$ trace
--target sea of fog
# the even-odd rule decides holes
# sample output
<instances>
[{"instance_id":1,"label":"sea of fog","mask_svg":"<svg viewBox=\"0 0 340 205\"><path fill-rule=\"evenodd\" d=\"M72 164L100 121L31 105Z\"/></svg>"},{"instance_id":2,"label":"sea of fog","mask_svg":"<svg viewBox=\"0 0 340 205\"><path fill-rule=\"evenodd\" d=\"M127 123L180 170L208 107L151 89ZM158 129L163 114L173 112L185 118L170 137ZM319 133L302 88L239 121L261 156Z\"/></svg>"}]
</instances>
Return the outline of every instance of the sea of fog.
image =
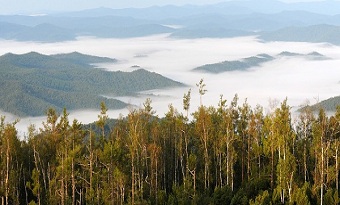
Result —
<instances>
[{"instance_id":1,"label":"sea of fog","mask_svg":"<svg viewBox=\"0 0 340 205\"><path fill-rule=\"evenodd\" d=\"M47 54L67 53L77 51L85 54L115 58L120 62L113 64L102 64L97 66L112 71L132 71L137 66L160 74L188 85L188 87L182 88L144 91L138 97L124 96L116 98L137 106L142 106L147 97L152 99L152 105L158 116L162 116L167 112L169 103L173 105L182 113L182 95L192 88L191 111L195 111L200 101L196 83L203 78L206 85L207 92L203 97L203 104L217 106L221 94L229 103L237 92L240 99L238 103L242 104L246 98L248 103L253 107L260 103L265 109L269 107L270 101L283 101L287 96L289 105L295 109L308 101L312 104L334 96L338 96L340 92L340 47L324 43L267 42L263 42L253 37L245 37L222 39L211 39L207 38L193 39L179 39L169 38L166 34L146 37L123 39L101 39L89 37L83 37L73 41L53 43L20 42L14 41L0 41L0 55L10 52L18 54L34 51ZM320 53L330 59L324 60L313 60L303 57L283 57L246 71L237 71L213 74L190 71L195 67L207 64L236 60L264 53L274 56L284 51L305 54L315 51ZM94 122L99 114L99 110L70 111L70 119L76 118L83 123ZM29 124L35 124L38 128L46 117L22 118L17 126L20 133L25 133ZM109 117L116 118L121 115L126 116L130 110L126 109L108 111ZM7 116L7 120L11 121L18 118L7 113L2 113Z\"/></svg>"}]
</instances>

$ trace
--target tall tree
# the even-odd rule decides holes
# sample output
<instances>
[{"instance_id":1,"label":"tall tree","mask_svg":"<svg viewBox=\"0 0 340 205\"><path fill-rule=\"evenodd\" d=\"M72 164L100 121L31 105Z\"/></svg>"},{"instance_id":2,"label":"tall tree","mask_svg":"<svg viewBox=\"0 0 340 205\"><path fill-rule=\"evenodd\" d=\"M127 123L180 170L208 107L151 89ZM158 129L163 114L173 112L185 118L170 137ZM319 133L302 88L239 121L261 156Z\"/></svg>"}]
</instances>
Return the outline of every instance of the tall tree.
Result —
<instances>
[{"instance_id":1,"label":"tall tree","mask_svg":"<svg viewBox=\"0 0 340 205\"><path fill-rule=\"evenodd\" d=\"M250 116L249 127L248 131L247 154L247 165L248 181L250 177L255 177L255 174L253 170L257 170L257 175L260 180L261 176L261 172L262 168L261 167L262 161L261 159L263 154L262 137L263 124L264 122L263 109L261 106L257 106L254 111L251 111Z\"/></svg>"},{"instance_id":2,"label":"tall tree","mask_svg":"<svg viewBox=\"0 0 340 205\"><path fill-rule=\"evenodd\" d=\"M204 187L205 189L209 188L210 182L210 157L209 153L210 149L211 133L210 135L211 121L211 114L209 109L202 105L202 97L206 92L205 86L206 86L203 81L203 79L201 79L197 86L199 90L200 98L200 106L197 111L194 115L195 120L196 132L199 137L203 151L204 165Z\"/></svg>"},{"instance_id":3,"label":"tall tree","mask_svg":"<svg viewBox=\"0 0 340 205\"><path fill-rule=\"evenodd\" d=\"M96 122L97 126L101 129L102 140L104 140L105 136L105 125L108 119L107 110L108 112L107 106L106 108L105 102L102 101L100 105L101 107L101 111L99 116L98 114L98 121Z\"/></svg>"},{"instance_id":4,"label":"tall tree","mask_svg":"<svg viewBox=\"0 0 340 205\"><path fill-rule=\"evenodd\" d=\"M318 189L320 189L319 202L322 205L323 203L323 199L325 191L325 186L326 162L326 153L328 148L327 145L328 120L328 118L325 112L322 108L319 113L318 117L314 123L313 124L313 150L315 157L314 179L314 186Z\"/></svg>"},{"instance_id":5,"label":"tall tree","mask_svg":"<svg viewBox=\"0 0 340 205\"><path fill-rule=\"evenodd\" d=\"M275 126L274 132L278 145L277 145L279 161L278 162L278 184L277 189L280 193L281 202L285 203L286 192L288 192L289 202L292 202L292 198L293 178L296 171L296 167L295 158L293 154L293 150L295 142L295 135L292 129L291 125L292 125L291 121L290 110L289 106L287 104L287 99L282 103L280 108L276 109L275 114L274 122Z\"/></svg>"},{"instance_id":6,"label":"tall tree","mask_svg":"<svg viewBox=\"0 0 340 205\"><path fill-rule=\"evenodd\" d=\"M22 164L19 158L21 149L20 144L15 126L17 122L11 123L4 123L5 118L1 116L0 123L0 173L1 177L0 178L0 189L4 194L1 199L3 204L15 204L19 203L18 195L20 182L19 180L20 174L20 168Z\"/></svg>"},{"instance_id":7,"label":"tall tree","mask_svg":"<svg viewBox=\"0 0 340 205\"><path fill-rule=\"evenodd\" d=\"M311 158L309 155L308 150L310 150L312 139L312 126L314 119L314 115L311 109L308 106L304 109L303 109L299 116L298 122L297 125L297 130L298 142L302 147L303 152L299 155L298 160L299 163L302 159L302 163L304 180L305 182L310 181L310 167L308 163L309 162Z\"/></svg>"}]
</instances>

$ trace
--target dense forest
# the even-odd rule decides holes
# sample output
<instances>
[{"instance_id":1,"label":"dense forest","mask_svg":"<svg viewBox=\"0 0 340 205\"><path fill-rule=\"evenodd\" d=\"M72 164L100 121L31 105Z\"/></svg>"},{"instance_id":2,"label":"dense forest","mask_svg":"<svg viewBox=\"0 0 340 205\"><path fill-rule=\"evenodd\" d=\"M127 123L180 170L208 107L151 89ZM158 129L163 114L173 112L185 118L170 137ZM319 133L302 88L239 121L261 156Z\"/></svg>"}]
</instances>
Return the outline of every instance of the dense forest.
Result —
<instances>
[{"instance_id":1,"label":"dense forest","mask_svg":"<svg viewBox=\"0 0 340 205\"><path fill-rule=\"evenodd\" d=\"M193 112L191 106L191 90L184 94L182 112L170 105L163 118L155 115L151 100L147 99L141 108L131 109L128 115L113 121L108 119L106 105L102 102L98 120L92 125L85 126L76 120L70 123L66 109L60 114L51 108L47 112L47 118L41 129L36 129L33 125L28 128L29 132L24 139L19 138L14 123L5 122L5 117L1 117L0 130L0 192L1 204L163 204L339 204L339 191L340 106L334 115L328 117L322 109L316 114L307 109L300 113L299 118L293 121L287 99L279 105L273 105L266 114L260 105L253 108L246 101L239 104L237 94L230 102L221 97L218 105L208 107L204 105L205 84L201 81L197 85L201 100L200 106Z\"/></svg>"},{"instance_id":2,"label":"dense forest","mask_svg":"<svg viewBox=\"0 0 340 205\"><path fill-rule=\"evenodd\" d=\"M123 95L135 95L141 91L164 88L185 86L183 84L172 80L156 73L140 68L131 72L121 72L123 71L110 72L103 69L96 68L94 64L99 63L116 63L117 59L87 55L76 52L64 54L46 55L34 52L23 54L14 54L10 53L0 56L0 95L5 97L0 98L0 106L3 111L8 112L21 117L26 116L39 116L44 115L44 111L51 107L55 108L57 112L61 112L65 106L69 110L92 109L96 109L103 100L109 109L120 109L126 107L128 104L116 99L103 97L103 95L115 97Z\"/></svg>"}]
</instances>

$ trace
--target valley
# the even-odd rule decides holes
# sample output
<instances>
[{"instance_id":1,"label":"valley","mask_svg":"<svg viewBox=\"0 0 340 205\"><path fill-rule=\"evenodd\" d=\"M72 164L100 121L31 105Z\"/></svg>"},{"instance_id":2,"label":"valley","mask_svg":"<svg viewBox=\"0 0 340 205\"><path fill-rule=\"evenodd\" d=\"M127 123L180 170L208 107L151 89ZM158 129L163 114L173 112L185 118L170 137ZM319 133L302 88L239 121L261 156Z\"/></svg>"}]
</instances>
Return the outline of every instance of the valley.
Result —
<instances>
[{"instance_id":1,"label":"valley","mask_svg":"<svg viewBox=\"0 0 340 205\"><path fill-rule=\"evenodd\" d=\"M0 110L12 119L21 118L22 127L27 127L27 122L39 122L47 107L53 106L60 112L65 106L75 118L79 116L84 123L92 122L97 114L100 101L105 101L109 108L110 117L116 118L121 114L127 114L129 106L140 107L147 98L152 98L152 104L158 115L162 116L170 103L177 107L182 107L182 96L191 88L193 92L192 101L193 107L199 107L199 98L196 83L203 78L208 91L204 97L204 104L208 106L217 105L220 94L230 101L236 93L254 107L258 104L269 108L269 101L281 101L286 98L295 111L308 102L312 105L322 101L328 105L336 105L339 93L340 72L338 67L340 59L338 38L340 22L335 8L339 2L324 2L320 8L318 2L298 3L290 4L277 1L266 1L266 6L260 6L250 2L226 2L208 5L163 6L155 7L119 9L101 8L37 15L0 15L0 22L0 52L1 58L16 57L34 65L35 69L28 69L2 61L0 66L3 71L0 76L2 80ZM53 65L65 69L57 72L40 68ZM15 76L7 70L8 66L17 68ZM296 9L304 5L308 6L307 10ZM334 106L327 106L327 110L334 111Z\"/></svg>"},{"instance_id":2,"label":"valley","mask_svg":"<svg viewBox=\"0 0 340 205\"><path fill-rule=\"evenodd\" d=\"M187 86L174 88L146 87L142 93L138 90L132 90L139 93L132 95L121 92L119 96L104 92L96 97L100 98L104 96L109 100L115 100L120 102L121 107L110 107L108 113L111 118L116 118L121 114L127 114L130 110L125 106L129 104L140 107L147 98L151 98L153 107L158 116L163 116L170 103L181 109L183 94L192 88L192 108L199 107L199 96L196 84L203 78L207 86L207 92L203 99L204 104L208 106L214 106L218 104L219 96L223 95L229 102L235 94L239 95L241 101L247 100L250 105L254 107L258 104L268 109L269 102L274 100L281 101L287 97L290 105L296 110L308 101L311 105L339 95L340 57L337 46L320 43L262 42L254 37L248 37L213 39L176 39L170 38L166 35L121 39L81 38L75 41L52 43L42 43L7 41L1 41L0 55L4 55L9 52L19 54L34 54L39 53L45 55L57 56L61 53L74 55L75 50L79 53L95 56L104 56L115 61L110 63L99 61L84 70L100 72L104 70L112 72L132 72L137 69L142 68L151 73L156 73ZM261 52L276 58L245 71L224 72L216 74L207 72L196 72L192 69L205 65L227 61L237 61L258 55ZM95 121L98 113L100 100L96 100L90 107L70 107L71 116L78 119L85 124ZM40 126L42 117L21 117L21 132L27 132L27 124L34 123ZM104 83L96 89L104 89L103 84L109 85ZM12 116L7 119L15 119L19 117ZM102 69L93 69L98 66ZM62 104L59 109L63 108ZM34 53L30 53L33 49Z\"/></svg>"},{"instance_id":3,"label":"valley","mask_svg":"<svg viewBox=\"0 0 340 205\"><path fill-rule=\"evenodd\" d=\"M339 190L340 108L340 1L332 0L315 1L309 0L218 0L112 1L39 1L20 0L3 2L0 12L0 199L3 205L16 204L200 204L312 204L338 204L340 200Z\"/></svg>"}]
</instances>

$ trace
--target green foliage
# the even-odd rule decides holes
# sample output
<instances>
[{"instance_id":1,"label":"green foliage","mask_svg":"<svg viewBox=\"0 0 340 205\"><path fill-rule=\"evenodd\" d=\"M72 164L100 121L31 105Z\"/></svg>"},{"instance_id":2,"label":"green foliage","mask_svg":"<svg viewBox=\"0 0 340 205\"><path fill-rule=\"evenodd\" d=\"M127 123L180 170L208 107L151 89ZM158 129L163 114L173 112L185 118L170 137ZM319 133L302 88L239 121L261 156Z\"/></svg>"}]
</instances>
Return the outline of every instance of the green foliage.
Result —
<instances>
[{"instance_id":1,"label":"green foliage","mask_svg":"<svg viewBox=\"0 0 340 205\"><path fill-rule=\"evenodd\" d=\"M296 189L293 194L293 202L297 204L298 205L309 205L311 204L310 199L310 186L308 182L305 182L303 186L300 188L296 188Z\"/></svg>"},{"instance_id":2,"label":"green foliage","mask_svg":"<svg viewBox=\"0 0 340 205\"><path fill-rule=\"evenodd\" d=\"M217 204L215 205L222 204L230 204L233 197L233 192L229 186L225 186L221 188L216 188L214 191L212 198L213 204Z\"/></svg>"},{"instance_id":3,"label":"green foliage","mask_svg":"<svg viewBox=\"0 0 340 205\"><path fill-rule=\"evenodd\" d=\"M340 200L338 191L331 188L329 189L328 189L324 197L324 203L328 205L335 205L340 203Z\"/></svg>"},{"instance_id":4,"label":"green foliage","mask_svg":"<svg viewBox=\"0 0 340 205\"><path fill-rule=\"evenodd\" d=\"M235 194L232 199L230 205L247 205L249 201L249 199L248 199L246 191L242 188L240 188Z\"/></svg>"},{"instance_id":5,"label":"green foliage","mask_svg":"<svg viewBox=\"0 0 340 205\"><path fill-rule=\"evenodd\" d=\"M249 203L251 205L268 205L272 204L269 202L271 201L270 198L268 190L264 191L257 196L256 196L255 200L250 200Z\"/></svg>"},{"instance_id":6,"label":"green foliage","mask_svg":"<svg viewBox=\"0 0 340 205\"><path fill-rule=\"evenodd\" d=\"M272 112L266 115L260 107L253 109L245 102L239 107L237 94L229 105L221 97L218 108L201 106L193 113L194 117L191 121L172 106L162 119L155 116L150 99L146 100L143 108L131 110L128 116L115 120L108 119L106 115L106 103L101 103L101 110L98 116L98 121L91 125L83 126L76 119L71 123L68 118L68 113L65 108L60 116L55 109L47 109L46 119L41 129L35 130L34 126L30 126L28 140L19 140L14 123L7 123L4 117L0 117L0 183L0 199L11 204L187 204L316 204L323 200L323 204L338 204L340 200L338 192L339 160L339 119L340 107L335 115L328 117L322 109L317 117L306 115L301 116L296 124L299 128L293 129L289 107L286 100Z\"/></svg>"},{"instance_id":7,"label":"green foliage","mask_svg":"<svg viewBox=\"0 0 340 205\"><path fill-rule=\"evenodd\" d=\"M21 55L7 54L0 57L0 96L7 96L0 99L0 106L2 110L20 116L32 116L43 115L45 110L51 107L55 108L60 113L64 107L69 110L88 109L95 109L100 102L105 102L106 106L111 109L124 108L126 104L116 99L103 97L104 95L115 97L121 95L132 95L140 91L176 86L182 86L182 84L171 80L160 75L141 69L130 72L110 72L95 68L91 63L108 62L115 62L115 59L92 56L76 53L53 55L49 56L33 52Z\"/></svg>"}]
</instances>

